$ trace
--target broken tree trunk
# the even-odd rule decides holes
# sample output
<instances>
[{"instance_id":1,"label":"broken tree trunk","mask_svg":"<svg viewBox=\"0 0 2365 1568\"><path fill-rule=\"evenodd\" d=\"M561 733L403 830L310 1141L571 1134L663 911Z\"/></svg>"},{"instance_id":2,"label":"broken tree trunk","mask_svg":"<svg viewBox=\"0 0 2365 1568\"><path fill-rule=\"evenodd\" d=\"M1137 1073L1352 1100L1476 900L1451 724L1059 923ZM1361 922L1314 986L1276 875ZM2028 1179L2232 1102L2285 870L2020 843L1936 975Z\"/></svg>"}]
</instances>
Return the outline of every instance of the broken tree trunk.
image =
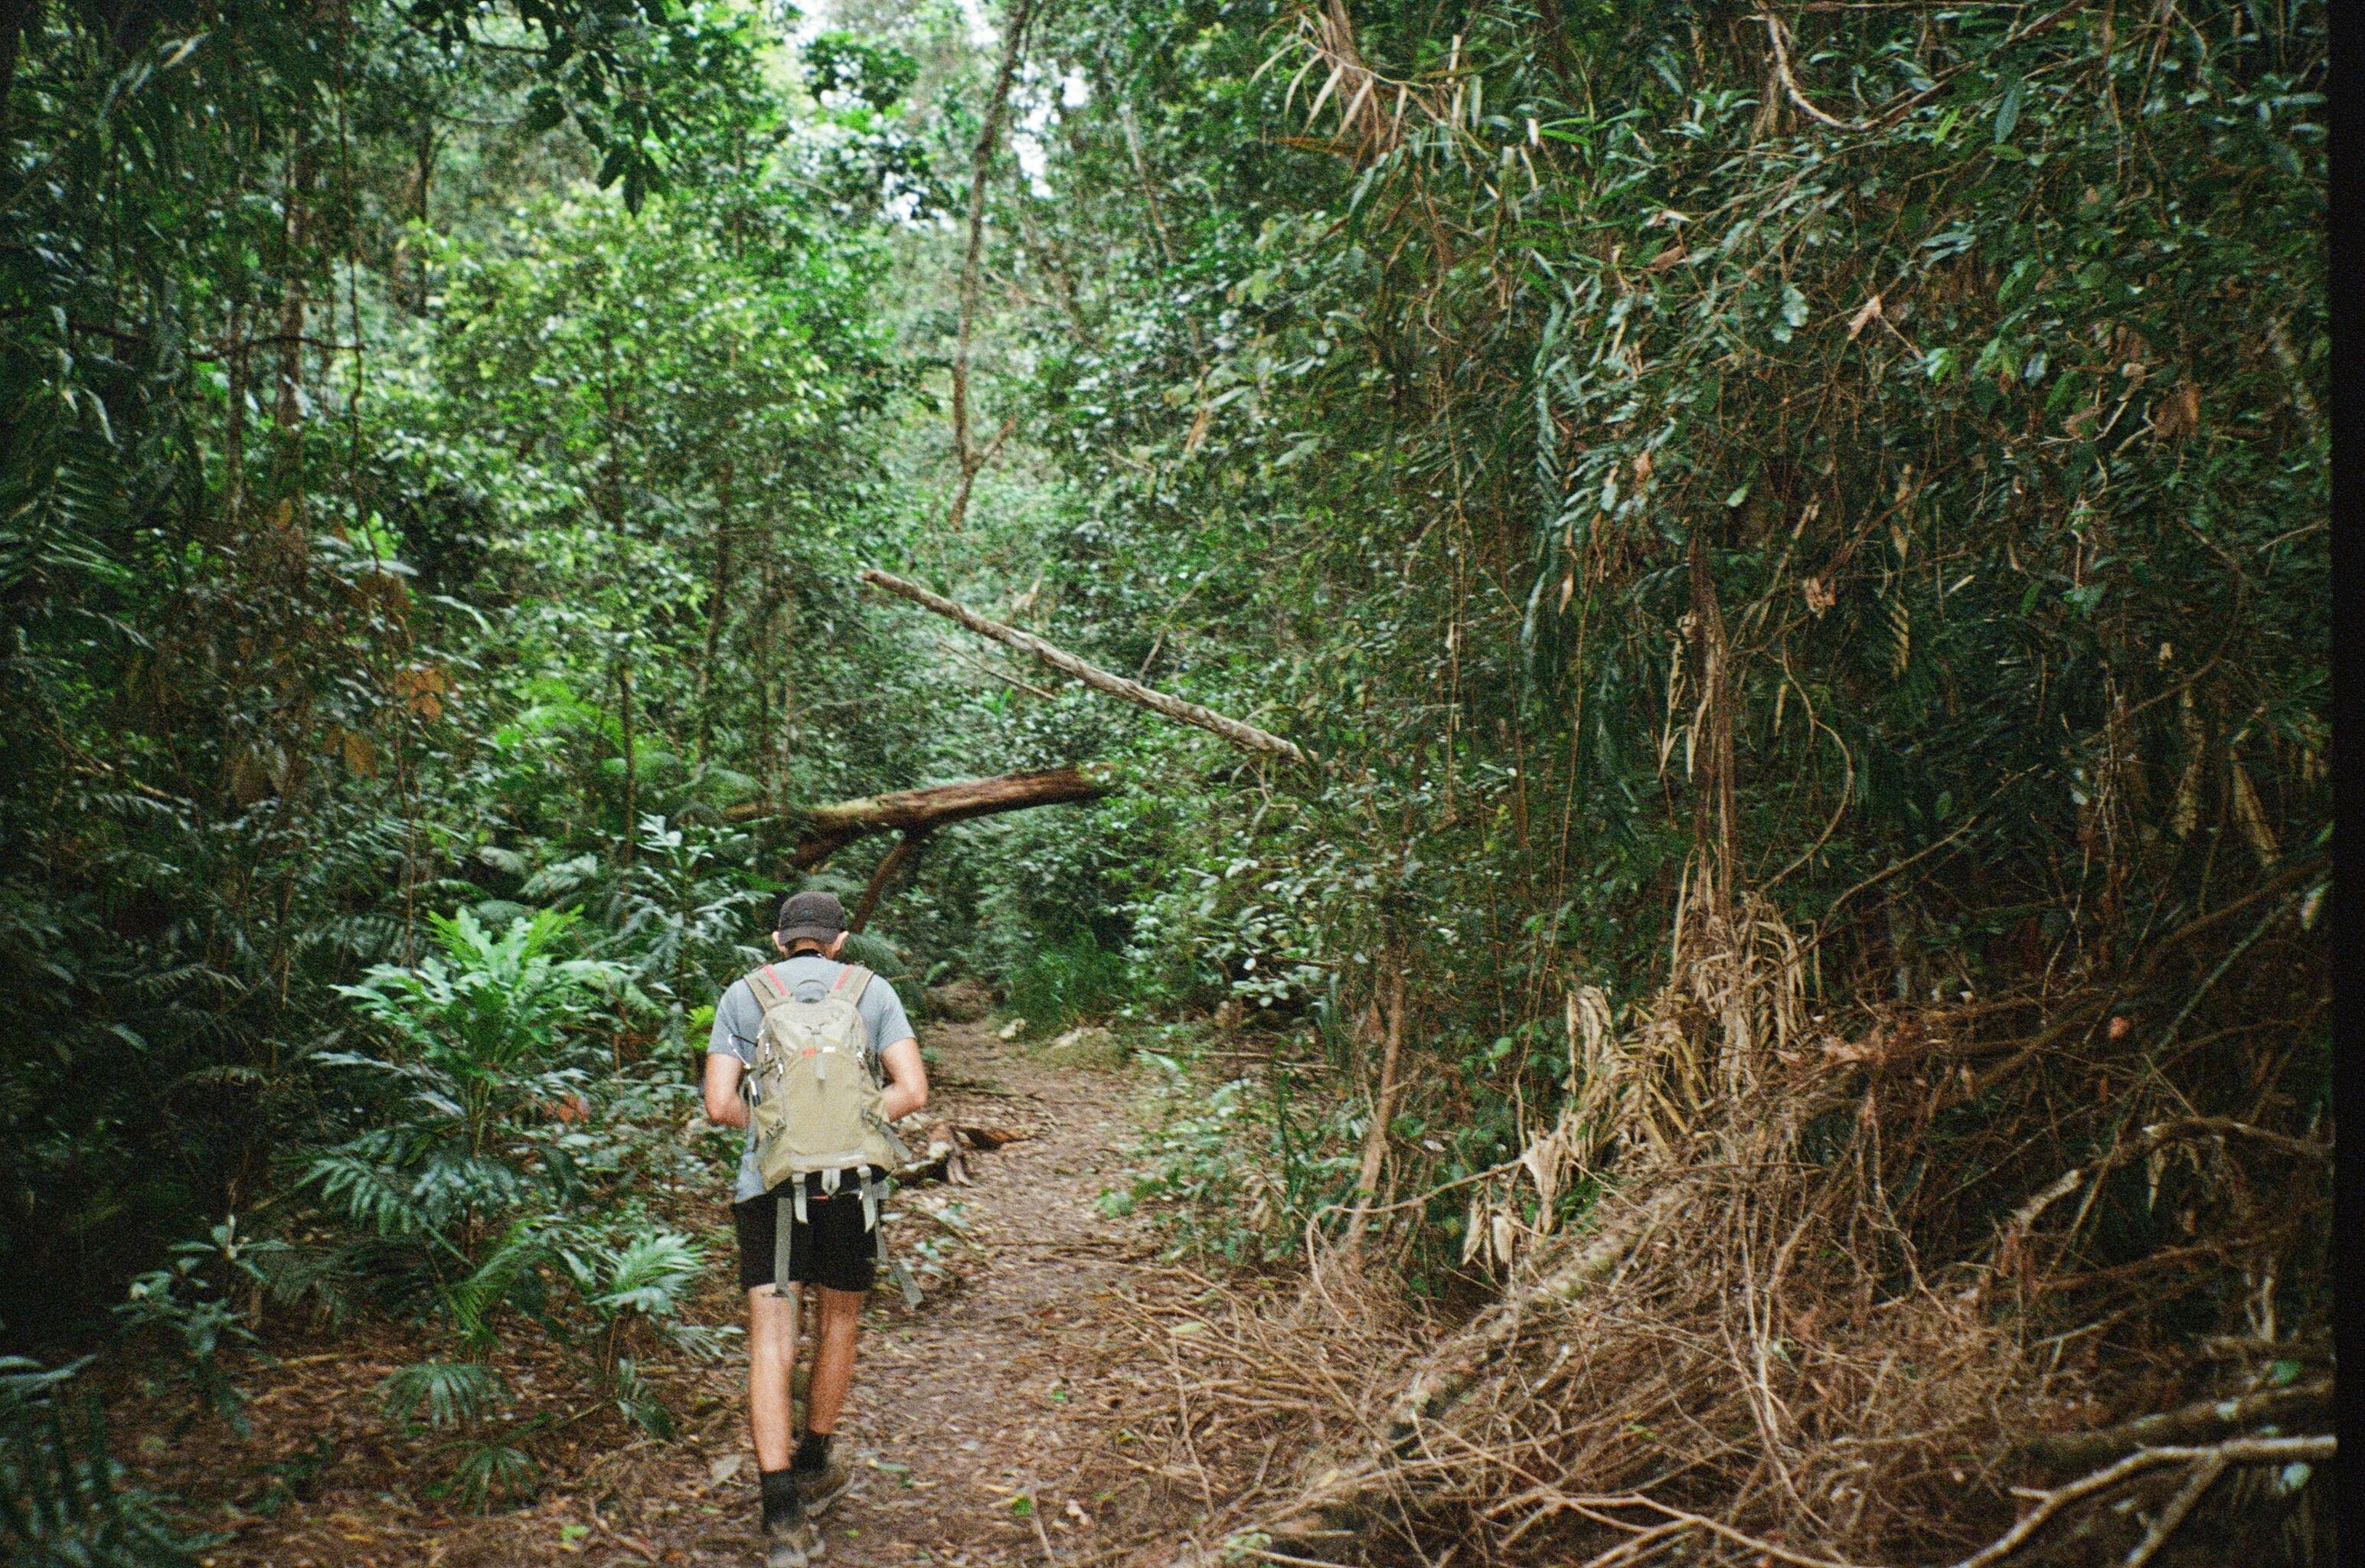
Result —
<instances>
[{"instance_id":1,"label":"broken tree trunk","mask_svg":"<svg viewBox=\"0 0 2365 1568\"><path fill-rule=\"evenodd\" d=\"M926 839L925 832L906 832L885 854L861 895L848 922L847 930L858 933L865 929L881 897L893 878L915 860Z\"/></svg>"},{"instance_id":2,"label":"broken tree trunk","mask_svg":"<svg viewBox=\"0 0 2365 1568\"><path fill-rule=\"evenodd\" d=\"M1185 723L1205 729L1250 752L1279 756L1302 765L1310 762L1307 754L1292 742L1257 727L1106 671L1036 636L986 618L917 584L873 568L859 573L861 580L904 599L1082 680L1087 686Z\"/></svg>"},{"instance_id":3,"label":"broken tree trunk","mask_svg":"<svg viewBox=\"0 0 2365 1568\"><path fill-rule=\"evenodd\" d=\"M818 806L783 808L764 802L747 802L729 809L724 815L733 822L778 815L792 819L799 842L791 859L800 869L813 870L850 841L872 834L900 830L909 842L946 824L1016 810L1095 799L1106 793L1109 787L1084 767L1072 767L969 780Z\"/></svg>"}]
</instances>

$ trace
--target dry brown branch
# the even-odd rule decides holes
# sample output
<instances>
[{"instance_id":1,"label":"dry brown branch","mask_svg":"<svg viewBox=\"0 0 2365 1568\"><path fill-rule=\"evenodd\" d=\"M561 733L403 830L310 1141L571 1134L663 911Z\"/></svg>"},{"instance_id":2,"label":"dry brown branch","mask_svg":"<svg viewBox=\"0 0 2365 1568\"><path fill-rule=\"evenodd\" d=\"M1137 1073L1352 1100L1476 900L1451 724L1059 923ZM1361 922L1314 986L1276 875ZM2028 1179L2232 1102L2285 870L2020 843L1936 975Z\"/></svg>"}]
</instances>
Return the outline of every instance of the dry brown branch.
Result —
<instances>
[{"instance_id":1,"label":"dry brown branch","mask_svg":"<svg viewBox=\"0 0 2365 1568\"><path fill-rule=\"evenodd\" d=\"M2309 435L2310 442L2321 448L2326 444L2326 430L2320 408L2307 383L2304 366L2290 337L2287 321L2278 318L2268 319L2264 334L2280 367L2284 371L2291 400Z\"/></svg>"},{"instance_id":2,"label":"dry brown branch","mask_svg":"<svg viewBox=\"0 0 2365 1568\"><path fill-rule=\"evenodd\" d=\"M1794 75L1789 62L1784 24L1769 11L1760 11L1759 17L1766 28L1777 74L1789 100L1812 119L1833 129L1849 131L1859 131L1871 129L1869 123L1838 118L1819 107L1806 95Z\"/></svg>"},{"instance_id":3,"label":"dry brown branch","mask_svg":"<svg viewBox=\"0 0 2365 1568\"><path fill-rule=\"evenodd\" d=\"M2337 1450L2337 1440L2329 1436L2239 1439L2210 1447L2166 1446L2143 1450L2046 1495L2034 1508L2003 1535L1956 1564L1955 1568L1987 1568L2016 1552L2049 1520L2071 1504L2107 1490L2142 1471L2166 1464L2182 1462L2202 1467L2329 1460Z\"/></svg>"},{"instance_id":4,"label":"dry brown branch","mask_svg":"<svg viewBox=\"0 0 2365 1568\"><path fill-rule=\"evenodd\" d=\"M2201 1401L2169 1411L2154 1413L2103 1428L2069 1434L2046 1434L2028 1439L2020 1452L2050 1469L2061 1471L2099 1464L2138 1448L2188 1443L2230 1430L2272 1422L2283 1423L2299 1414L2328 1408L2333 1392L2329 1383L2317 1383L2223 1399Z\"/></svg>"},{"instance_id":5,"label":"dry brown branch","mask_svg":"<svg viewBox=\"0 0 2365 1568\"><path fill-rule=\"evenodd\" d=\"M1700 1529L1721 1537L1768 1559L1803 1568L1858 1568L1854 1564L1801 1553L1736 1529L1720 1520L1676 1507L1639 1493L1620 1496L1586 1500L1595 1508L1626 1507L1649 1509L1666 1517L1666 1526L1637 1535L1635 1541L1664 1539L1687 1529ZM1588 1561L1584 1568L1608 1568L1609 1563L1621 1560L1622 1545Z\"/></svg>"},{"instance_id":6,"label":"dry brown branch","mask_svg":"<svg viewBox=\"0 0 2365 1568\"><path fill-rule=\"evenodd\" d=\"M2124 1568L2142 1568L2182 1523L2194 1506L2228 1468L2228 1462L2223 1455L2214 1455L2195 1466L2183 1485L2154 1520L2144 1537L2124 1559Z\"/></svg>"},{"instance_id":7,"label":"dry brown branch","mask_svg":"<svg viewBox=\"0 0 2365 1568\"><path fill-rule=\"evenodd\" d=\"M1255 726L1216 712L1201 705L1158 691L1095 666L1040 638L984 617L915 583L874 568L860 572L860 580L896 595L1082 680L1088 686L1178 721L1205 729L1248 751L1280 756L1303 766L1311 760L1295 744Z\"/></svg>"},{"instance_id":8,"label":"dry brown branch","mask_svg":"<svg viewBox=\"0 0 2365 1568\"><path fill-rule=\"evenodd\" d=\"M1961 64L1934 74L1927 86L1899 96L1861 121L1842 120L1813 105L1797 82L1788 61L1788 29L1769 10L1761 10L1758 17L1767 27L1776 70L1788 98L1817 122L1840 130L1855 132L1877 129L1890 125L1938 95L1968 67ZM1999 47L2009 48L2047 32L2073 11L2080 8L2087 0L2068 0L2068 4L2012 31ZM1810 4L1805 10L1823 8Z\"/></svg>"},{"instance_id":9,"label":"dry brown branch","mask_svg":"<svg viewBox=\"0 0 2365 1568\"><path fill-rule=\"evenodd\" d=\"M2224 1096L2160 1079L2160 1023L2192 1015L2192 980L2246 951L2268 892L2250 890L2155 939L2131 978L1941 1005L1882 1004L1849 1029L1808 1013L1801 944L1760 896L1739 890L1721 917L1708 886L1713 824L1682 882L1667 984L1615 1029L1600 993L1569 985L1569 1097L1557 1122L1514 1159L1367 1212L1374 1217L1471 1189L1471 1238L1500 1227L1513 1244L1474 1248L1479 1265L1505 1270L1504 1297L1457 1328L1395 1346L1394 1375L1355 1360L1374 1349L1367 1315L1387 1287L1365 1255L1323 1246L1318 1212L1306 1226L1309 1281L1294 1324L1207 1309L1181 1328L1191 1381L1174 1392L1168 1472L1224 1499L1202 1535L1261 1529L1279 1557L1341 1563L1395 1555L1383 1535L1435 1557L1447 1536L1474 1544L1478 1560L1634 1564L1674 1554L1713 1564L1949 1561L1987 1540L1978 1564L2041 1560L2071 1532L2138 1566L2197 1539L2247 1493L2225 1470L2332 1453L2328 1438L2263 1450L2243 1429L2314 1419L2326 1386L2237 1394L2090 1432L2058 1433L2068 1410L2091 1411L2134 1391L2107 1370L2120 1350L2161 1365L2160 1299L2254 1295L2263 1315L2247 1345L2289 1342L2271 1324L2277 1289L2328 1290L2312 1238L2324 1226L2332 1130L2247 1087ZM2191 1178L2157 1189L2159 1217L2198 1238L2144 1229L2142 1188L2124 1213L2147 1246L2082 1244L2057 1205L2143 1160L2182 1160ZM1230 1421L1293 1421L1318 1435L1295 1475L1234 1474L1209 1436ZM1550 1233L1551 1195L1608 1168L1618 1180L1575 1234ZM2016 1522L2010 1498L2034 1464L2070 1473L2133 1449L2148 1457L2041 1495ZM2256 995L2227 989L2193 1036L2257 1027ZM1971 1063L2008 1053L2015 1065L1980 1083L1977 1115L1937 1118L1972 1098ZM1512 1188L1530 1181L1544 1201L1538 1214ZM2127 1204L2126 1182L2093 1203Z\"/></svg>"},{"instance_id":10,"label":"dry brown branch","mask_svg":"<svg viewBox=\"0 0 2365 1568\"><path fill-rule=\"evenodd\" d=\"M1281 142L1307 146L1364 164L1396 149L1403 141L1405 117L1408 109L1450 132L1460 131L1466 88L1457 81L1461 62L1458 49L1440 78L1418 82L1388 77L1372 69L1363 60L1351 20L1341 0L1323 0L1319 6L1300 6L1294 14L1297 36L1267 61L1259 74L1295 48L1305 56L1285 96L1285 106L1313 71L1326 73L1305 114L1311 128L1326 103L1336 102L1340 131L1336 140L1277 137Z\"/></svg>"}]
</instances>

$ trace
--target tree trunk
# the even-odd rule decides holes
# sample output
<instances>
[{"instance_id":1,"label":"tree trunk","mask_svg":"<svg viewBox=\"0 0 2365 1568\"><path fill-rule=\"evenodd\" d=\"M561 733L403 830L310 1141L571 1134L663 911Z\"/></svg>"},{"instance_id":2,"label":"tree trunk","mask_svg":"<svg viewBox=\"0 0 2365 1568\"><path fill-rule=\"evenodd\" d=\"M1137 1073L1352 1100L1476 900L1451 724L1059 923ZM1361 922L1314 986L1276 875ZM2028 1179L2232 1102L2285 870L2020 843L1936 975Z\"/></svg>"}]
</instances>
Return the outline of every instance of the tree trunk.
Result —
<instances>
[{"instance_id":1,"label":"tree trunk","mask_svg":"<svg viewBox=\"0 0 2365 1568\"><path fill-rule=\"evenodd\" d=\"M711 753L712 728L712 686L718 662L722 630L727 614L726 601L733 567L732 538L730 522L733 497L734 464L726 457L721 466L718 483L718 513L714 538L715 560L701 660L697 684L698 735L701 759Z\"/></svg>"},{"instance_id":2,"label":"tree trunk","mask_svg":"<svg viewBox=\"0 0 2365 1568\"><path fill-rule=\"evenodd\" d=\"M954 533L960 531L976 476L992 455L992 449L981 454L973 441L970 396L970 375L980 278L988 179L1030 18L1031 0L1016 0L1003 19L1003 51L982 125L971 152L971 178L967 220L967 238L958 286L958 311L956 346L950 372L954 455L957 466L955 495L947 512L947 526ZM997 450L1012 428L1006 425L992 445Z\"/></svg>"},{"instance_id":3,"label":"tree trunk","mask_svg":"<svg viewBox=\"0 0 2365 1568\"><path fill-rule=\"evenodd\" d=\"M284 193L286 211L283 226L283 286L278 339L278 383L275 424L283 436L290 439L301 419L302 352L308 298L304 272L308 234L308 200L315 168L315 155L308 145L297 154L291 165Z\"/></svg>"},{"instance_id":4,"label":"tree trunk","mask_svg":"<svg viewBox=\"0 0 2365 1568\"><path fill-rule=\"evenodd\" d=\"M778 815L791 818L799 842L791 861L801 870L814 870L847 843L871 834L899 830L911 840L948 823L1033 807L1092 800L1107 793L1109 786L1081 766L958 782L813 807L779 807L757 801L732 807L724 815L734 822Z\"/></svg>"},{"instance_id":5,"label":"tree trunk","mask_svg":"<svg viewBox=\"0 0 2365 1568\"><path fill-rule=\"evenodd\" d=\"M1702 702L1694 748L1703 778L1698 778L1696 834L1703 850L1710 914L1720 923L1731 917L1736 876L1733 721L1731 705L1729 644L1701 530L1696 526L1690 541L1688 562Z\"/></svg>"},{"instance_id":6,"label":"tree trunk","mask_svg":"<svg viewBox=\"0 0 2365 1568\"><path fill-rule=\"evenodd\" d=\"M239 533L243 508L246 409L249 385L249 317L242 302L233 301L228 314L224 355L228 382L223 434L224 472L221 535L233 540Z\"/></svg>"},{"instance_id":7,"label":"tree trunk","mask_svg":"<svg viewBox=\"0 0 2365 1568\"><path fill-rule=\"evenodd\" d=\"M1359 1199L1345 1233L1343 1247L1351 1251L1362 1244L1376 1193L1379 1175L1386 1151L1388 1128L1398 1087L1398 1067L1404 1031L1404 977L1408 957L1400 946L1395 955L1388 981L1384 1041L1372 1121L1364 1137L1357 1186Z\"/></svg>"},{"instance_id":8,"label":"tree trunk","mask_svg":"<svg viewBox=\"0 0 2365 1568\"><path fill-rule=\"evenodd\" d=\"M621 725L624 767L622 807L623 831L618 857L620 864L629 866L633 861L636 833L636 757L633 674L629 655L620 659L618 669Z\"/></svg>"}]
</instances>

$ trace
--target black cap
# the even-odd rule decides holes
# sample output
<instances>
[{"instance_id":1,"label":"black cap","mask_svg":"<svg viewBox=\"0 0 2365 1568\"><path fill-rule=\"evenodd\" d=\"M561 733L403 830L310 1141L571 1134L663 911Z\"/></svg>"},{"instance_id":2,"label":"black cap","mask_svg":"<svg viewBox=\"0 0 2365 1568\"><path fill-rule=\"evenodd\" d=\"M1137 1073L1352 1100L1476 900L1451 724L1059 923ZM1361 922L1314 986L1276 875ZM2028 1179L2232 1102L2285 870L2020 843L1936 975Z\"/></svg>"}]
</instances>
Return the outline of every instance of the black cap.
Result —
<instances>
[{"instance_id":1,"label":"black cap","mask_svg":"<svg viewBox=\"0 0 2365 1568\"><path fill-rule=\"evenodd\" d=\"M805 891L789 895L780 906L775 927L782 941L812 940L826 945L847 930L847 916L844 905L835 894L825 891Z\"/></svg>"}]
</instances>

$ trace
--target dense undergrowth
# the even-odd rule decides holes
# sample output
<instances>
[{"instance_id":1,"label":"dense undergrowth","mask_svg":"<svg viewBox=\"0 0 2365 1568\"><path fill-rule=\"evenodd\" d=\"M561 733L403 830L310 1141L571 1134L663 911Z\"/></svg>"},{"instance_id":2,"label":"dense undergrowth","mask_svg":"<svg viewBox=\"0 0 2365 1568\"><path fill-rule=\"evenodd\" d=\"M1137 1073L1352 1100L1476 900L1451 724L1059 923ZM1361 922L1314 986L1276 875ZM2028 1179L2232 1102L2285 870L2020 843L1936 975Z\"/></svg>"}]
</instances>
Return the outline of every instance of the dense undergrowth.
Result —
<instances>
[{"instance_id":1,"label":"dense undergrowth","mask_svg":"<svg viewBox=\"0 0 2365 1568\"><path fill-rule=\"evenodd\" d=\"M148 1505L116 1484L62 1369L123 1337L199 1419L238 1420L236 1365L283 1324L389 1315L446 1347L386 1388L387 1419L449 1427L448 1484L486 1503L534 1483L481 1350L522 1323L566 1342L585 1394L662 1431L635 1361L659 1341L715 1350L677 1310L696 1244L634 1192L702 1179L685 1128L705 1010L787 886L862 892L884 843L794 871L795 805L1089 759L1106 797L935 834L890 884L862 954L906 991L970 975L1037 1029L1205 1014L1255 1070L1205 1064L1130 1203L1163 1205L1193 1256L1246 1268L1349 1256L1366 1300L1507 1301L1479 1382L1239 1505L1489 1552L1599 1544L1635 1518L1514 1480L1528 1462L1667 1490L1667 1504L1838 1557L1951 1553L2009 1518L2030 1435L2329 1373L2330 700L2324 7L1138 5L1006 7L986 38L955 8L234 4L43 5L0 18L0 661L1 1333L4 1499L56 1495L53 1534L165 1552ZM888 564L1111 667L1291 736L1314 766L1245 759L862 595L853 572ZM1608 1316L1540 1285L1679 1193L1697 1278L1633 1268ZM1665 1379L1574 1395L1553 1342ZM1907 1341L1971 1347L1909 1398L1880 1360ZM2304 1474L2271 1504L2290 1555L2326 1549ZM2193 1523L2267 1507L2238 1466ZM1690 1526L1631 1549L1757 1551ZM1888 1444L1880 1471L1818 1469L1843 1441ZM1456 1457L1416 1463L1399 1439L1440 1429Z\"/></svg>"}]
</instances>

